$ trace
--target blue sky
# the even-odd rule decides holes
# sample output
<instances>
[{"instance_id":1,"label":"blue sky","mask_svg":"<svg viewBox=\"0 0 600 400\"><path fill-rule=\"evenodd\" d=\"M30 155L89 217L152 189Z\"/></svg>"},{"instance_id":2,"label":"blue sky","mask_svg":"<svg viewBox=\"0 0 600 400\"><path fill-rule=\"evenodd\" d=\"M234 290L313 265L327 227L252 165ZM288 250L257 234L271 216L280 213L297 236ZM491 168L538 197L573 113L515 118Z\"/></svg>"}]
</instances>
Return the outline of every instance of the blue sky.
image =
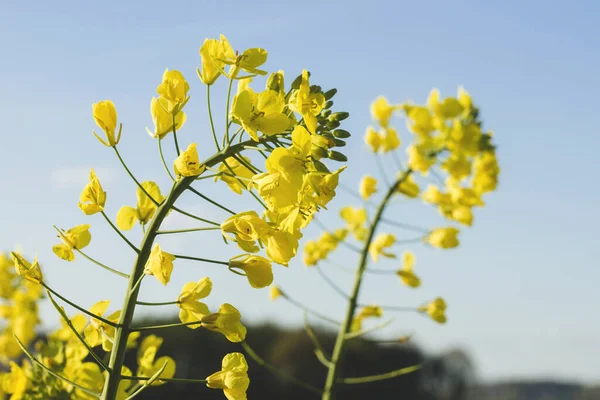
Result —
<instances>
[{"instance_id":1,"label":"blue sky","mask_svg":"<svg viewBox=\"0 0 600 400\"><path fill-rule=\"evenodd\" d=\"M441 294L449 303L449 322L445 327L411 314L399 314L383 334L396 335L416 331L415 341L431 353L459 347L470 353L482 379L491 380L518 377L597 380L600 351L598 240L600 190L593 182L600 169L597 153L600 143L596 119L600 64L598 2L468 2L260 2L180 1L173 9L158 1L104 2L0 2L0 45L4 54L0 69L0 118L2 125L0 247L10 251L18 243L29 255L37 251L51 285L86 307L101 299L112 299L117 310L125 283L84 261L64 263L50 252L56 240L53 223L65 228L91 222L93 239L87 253L126 271L133 261L129 250L105 225L101 217L85 217L76 206L90 166L95 168L109 195L107 211L113 217L122 204L135 205L135 189L111 152L92 137L91 104L104 98L115 101L124 130L120 150L140 180L155 179L166 192L170 185L158 159L155 142L143 130L152 124L148 107L165 68L181 70L192 84L187 123L180 135L182 143L198 142L201 154L208 157L212 149L207 122L204 87L195 77L195 67L200 65L198 50L205 38L226 34L235 48L262 47L269 51L268 70L285 69L288 79L309 68L314 83L339 89L335 107L352 113L344 127L353 133L346 154L355 162L343 175L343 183L353 186L365 172L376 173L375 164L364 148L362 135L370 120L368 106L380 93L396 103L410 98L422 103L433 86L446 95L452 95L463 84L480 107L485 127L494 131L502 170L500 189L486 198L487 207L478 211L473 229L463 231L461 248L446 253L416 246L417 270L425 285L411 292L393 277L369 277L360 301L414 306ZM268 303L267 292L251 289L245 280L210 265L178 262L171 283L165 288L147 279L141 298L173 300L184 283L209 274L216 285L208 304L215 307L225 300L239 306L247 323L271 319L292 327L301 324L301 314L284 302ZM276 282L295 298L332 315L341 315L345 303L322 282L314 270L305 269L297 259L288 269L275 268ZM238 253L212 233L196 233L160 241L168 251L220 258ZM434 209L396 202L388 216L428 227L445 224ZM204 184L198 187L237 210L255 206L249 198L228 193L221 185ZM179 201L182 207L218 220L227 216L187 195ZM332 227L338 225L335 208L356 200L341 193L321 219ZM352 276L329 266L325 271L343 287L350 288ZM218 116L223 114L224 86L217 85L213 99ZM192 222L173 215L167 222L170 227L195 226ZM45 304L43 317L46 328L55 325L58 319ZM400 119L395 121L405 145L411 138ZM306 230L306 238L314 238L320 231L314 226ZM353 261L341 252L340 264ZM140 232L131 233L132 241L141 239Z\"/></svg>"}]
</instances>

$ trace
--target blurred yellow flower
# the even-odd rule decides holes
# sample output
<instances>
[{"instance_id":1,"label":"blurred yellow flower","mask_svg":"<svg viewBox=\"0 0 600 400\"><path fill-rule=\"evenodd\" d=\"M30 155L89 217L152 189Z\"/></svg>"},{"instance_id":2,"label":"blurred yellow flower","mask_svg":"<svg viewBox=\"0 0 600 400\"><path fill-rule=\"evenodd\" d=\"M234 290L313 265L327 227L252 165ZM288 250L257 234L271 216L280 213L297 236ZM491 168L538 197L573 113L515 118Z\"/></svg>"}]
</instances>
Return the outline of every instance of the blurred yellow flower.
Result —
<instances>
[{"instance_id":1,"label":"blurred yellow flower","mask_svg":"<svg viewBox=\"0 0 600 400\"><path fill-rule=\"evenodd\" d=\"M377 186L377 180L371 176L368 176L368 175L363 177L360 183L359 192L361 196L364 200L368 200L371 196L371 195L377 191L376 184Z\"/></svg>"},{"instance_id":2,"label":"blurred yellow flower","mask_svg":"<svg viewBox=\"0 0 600 400\"><path fill-rule=\"evenodd\" d=\"M459 243L457 236L459 234L459 230L453 227L448 227L446 228L439 228L432 230L426 238L425 241L434 247L445 249L457 247Z\"/></svg>"},{"instance_id":3,"label":"blurred yellow flower","mask_svg":"<svg viewBox=\"0 0 600 400\"><path fill-rule=\"evenodd\" d=\"M406 285L413 288L419 287L421 283L420 279L415 275L413 271L413 267L415 262L415 257L413 253L409 251L402 253L402 268L397 271L397 275L400 277L402 282Z\"/></svg>"}]
</instances>

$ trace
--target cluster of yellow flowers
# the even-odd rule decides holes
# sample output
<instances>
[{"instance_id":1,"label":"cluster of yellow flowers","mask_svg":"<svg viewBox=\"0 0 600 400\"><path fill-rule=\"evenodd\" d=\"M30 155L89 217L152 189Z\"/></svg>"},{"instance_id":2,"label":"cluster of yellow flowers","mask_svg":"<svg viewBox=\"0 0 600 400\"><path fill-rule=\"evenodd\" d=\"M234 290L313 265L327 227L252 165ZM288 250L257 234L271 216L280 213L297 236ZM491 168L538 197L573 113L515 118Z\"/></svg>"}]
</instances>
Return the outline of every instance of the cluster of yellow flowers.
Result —
<instances>
[{"instance_id":1,"label":"cluster of yellow flowers","mask_svg":"<svg viewBox=\"0 0 600 400\"><path fill-rule=\"evenodd\" d=\"M150 110L154 128L146 131L158 141L160 158L173 182L172 190L164 195L155 181L138 181L129 169L117 148L124 130L113 101L103 100L92 105L92 117L102 132L93 134L103 145L113 149L126 172L136 184L137 204L120 207L114 221L105 213L107 194L93 168L79 198L79 207L86 216L101 215L127 245L137 253L137 259L130 275L109 267L84 253L92 243L91 224L81 224L66 230L56 227L60 241L52 249L58 258L72 262L79 256L129 281L123 309L109 312L110 301L102 300L85 310L48 287L36 258L32 263L17 253L0 259L0 273L4 278L0 295L10 303L2 307L2 315L8 322L6 330L0 336L0 357L11 366L11 372L0 376L0 400L6 392L15 398L131 399L148 387L168 382L175 375L176 363L170 356L158 356L163 339L155 335L141 337L140 332L157 327L131 327L135 305L177 305L181 323L160 327L185 326L194 329L201 327L224 335L229 341L237 343L245 340L247 330L241 322L241 313L232 305L224 302L215 313L203 302L212 292L212 282L209 277L186 283L175 301L164 303L137 302L137 294L144 278L151 275L164 285L169 284L177 258L225 265L234 274L245 276L253 288L267 288L273 281L272 262L286 266L296 254L301 233L316 213L333 199L343 167L330 171L323 161L327 159L344 163L346 157L335 147L343 147L350 134L339 127L349 113L331 111L336 89L323 91L320 86L309 84L310 73L304 69L286 90L283 70L267 76L265 89L259 92L251 87L255 76L269 74L262 67L267 60L267 51L258 47L236 52L222 34L219 39L206 39L200 50L201 68L197 69L198 77L206 86L210 127L216 149L214 155L201 162L198 151L207 148L193 142L180 149L177 134L188 120L184 109L189 100L190 85L180 71L166 69L151 101ZM155 241L163 221L170 212L178 212L209 225L195 230L219 230L225 241L234 241L243 253L224 261L172 254ZM197 381L205 383L209 388L222 389L229 400L245 400L249 382L246 362L242 353L230 353L223 358L222 370ZM200 193L191 185L210 177L223 182L236 194L250 193L264 208L262 215L253 210L236 213ZM35 344L33 353L27 350L35 340L35 327L38 323L36 301L41 299L43 288L62 318L63 326ZM210 221L177 208L174 203L184 190L189 190L215 206L230 213L230 217L221 222ZM222 139L217 138L211 111L210 89L222 75L227 79L227 120ZM169 169L163 155L162 140L172 136L177 156ZM123 363L125 349L136 349L138 367L135 374ZM145 235L139 248L125 236L138 223ZM250 150L265 157L264 172L250 157L240 154ZM63 301L82 312L70 317L56 301ZM32 359L21 366L11 361L23 351ZM111 355L107 361L96 355L96 347ZM183 229L169 232L181 233L195 231ZM240 126L235 133L229 133L234 125ZM231 93L234 81L238 89ZM256 254L265 249L265 256Z\"/></svg>"}]
</instances>

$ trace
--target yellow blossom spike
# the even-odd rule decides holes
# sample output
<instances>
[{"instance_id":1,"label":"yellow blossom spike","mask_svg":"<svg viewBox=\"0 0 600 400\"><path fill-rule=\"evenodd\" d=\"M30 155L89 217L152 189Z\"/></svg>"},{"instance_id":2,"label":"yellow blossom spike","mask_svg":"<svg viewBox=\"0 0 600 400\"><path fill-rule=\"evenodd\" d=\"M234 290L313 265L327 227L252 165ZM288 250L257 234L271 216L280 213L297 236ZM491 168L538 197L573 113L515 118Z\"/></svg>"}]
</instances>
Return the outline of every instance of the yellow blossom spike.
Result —
<instances>
[{"instance_id":1,"label":"yellow blossom spike","mask_svg":"<svg viewBox=\"0 0 600 400\"><path fill-rule=\"evenodd\" d=\"M173 262L176 258L175 256L162 250L159 244L155 244L146 263L144 271L145 274L155 276L158 281L165 285L170 281L170 277L173 269Z\"/></svg>"}]
</instances>

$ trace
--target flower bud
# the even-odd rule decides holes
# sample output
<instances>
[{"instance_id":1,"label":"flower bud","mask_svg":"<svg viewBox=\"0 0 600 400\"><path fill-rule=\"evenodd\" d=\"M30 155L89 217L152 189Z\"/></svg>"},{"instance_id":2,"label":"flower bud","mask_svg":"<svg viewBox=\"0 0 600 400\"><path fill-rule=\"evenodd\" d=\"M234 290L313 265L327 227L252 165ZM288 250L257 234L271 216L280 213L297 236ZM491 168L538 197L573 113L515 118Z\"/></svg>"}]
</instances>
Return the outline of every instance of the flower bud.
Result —
<instances>
[{"instance_id":1,"label":"flower bud","mask_svg":"<svg viewBox=\"0 0 600 400\"><path fill-rule=\"evenodd\" d=\"M291 85L291 88L297 90L299 89L302 82L302 74L299 75L299 76L295 78ZM307 73L307 78L310 78L311 74L308 70Z\"/></svg>"},{"instance_id":2,"label":"flower bud","mask_svg":"<svg viewBox=\"0 0 600 400\"><path fill-rule=\"evenodd\" d=\"M341 129L335 129L337 130L333 131L333 135L338 138L343 139L349 138L351 135L348 131Z\"/></svg>"},{"instance_id":3,"label":"flower bud","mask_svg":"<svg viewBox=\"0 0 600 400\"><path fill-rule=\"evenodd\" d=\"M331 114L331 110L324 110L321 114L321 116L326 118L330 116Z\"/></svg>"},{"instance_id":4,"label":"flower bud","mask_svg":"<svg viewBox=\"0 0 600 400\"><path fill-rule=\"evenodd\" d=\"M350 114L347 112L337 112L330 115L329 118L330 121L334 121L339 122L344 120L348 118Z\"/></svg>"},{"instance_id":5,"label":"flower bud","mask_svg":"<svg viewBox=\"0 0 600 400\"><path fill-rule=\"evenodd\" d=\"M311 85L310 88L310 93L312 94L321 93L322 91L321 86L317 85Z\"/></svg>"},{"instance_id":6,"label":"flower bud","mask_svg":"<svg viewBox=\"0 0 600 400\"><path fill-rule=\"evenodd\" d=\"M336 121L332 121L330 120L326 123L326 127L329 129L334 129L339 127L340 126L340 122Z\"/></svg>"},{"instance_id":7,"label":"flower bud","mask_svg":"<svg viewBox=\"0 0 600 400\"><path fill-rule=\"evenodd\" d=\"M283 71L279 70L281 71L275 72L270 74L267 81L266 88L269 90L273 90L279 93L283 94L285 90L284 85L284 75Z\"/></svg>"},{"instance_id":8,"label":"flower bud","mask_svg":"<svg viewBox=\"0 0 600 400\"><path fill-rule=\"evenodd\" d=\"M324 106L324 109L328 109L332 107L334 103L332 102L334 101L330 100L326 102Z\"/></svg>"},{"instance_id":9,"label":"flower bud","mask_svg":"<svg viewBox=\"0 0 600 400\"><path fill-rule=\"evenodd\" d=\"M104 132L106 136L106 140L102 140L97 133L93 131L93 133L100 142L106 146L115 146L119 142L121 134L122 126L119 127L119 129L116 139L115 134L117 123L117 112L113 102L109 100L105 100L93 104L92 107L93 117L96 123Z\"/></svg>"},{"instance_id":10,"label":"flower bud","mask_svg":"<svg viewBox=\"0 0 600 400\"><path fill-rule=\"evenodd\" d=\"M321 147L314 145L312 145L311 150L311 155L318 160L322 158L326 158L328 157L328 153L327 150L326 150Z\"/></svg>"},{"instance_id":11,"label":"flower bud","mask_svg":"<svg viewBox=\"0 0 600 400\"><path fill-rule=\"evenodd\" d=\"M334 97L337 92L337 89L335 88L329 90L324 93L324 96L326 100L329 100Z\"/></svg>"},{"instance_id":12,"label":"flower bud","mask_svg":"<svg viewBox=\"0 0 600 400\"><path fill-rule=\"evenodd\" d=\"M337 151L333 151L333 150L328 152L328 157L332 160L341 162L345 162L348 161L348 158L343 154Z\"/></svg>"}]
</instances>

